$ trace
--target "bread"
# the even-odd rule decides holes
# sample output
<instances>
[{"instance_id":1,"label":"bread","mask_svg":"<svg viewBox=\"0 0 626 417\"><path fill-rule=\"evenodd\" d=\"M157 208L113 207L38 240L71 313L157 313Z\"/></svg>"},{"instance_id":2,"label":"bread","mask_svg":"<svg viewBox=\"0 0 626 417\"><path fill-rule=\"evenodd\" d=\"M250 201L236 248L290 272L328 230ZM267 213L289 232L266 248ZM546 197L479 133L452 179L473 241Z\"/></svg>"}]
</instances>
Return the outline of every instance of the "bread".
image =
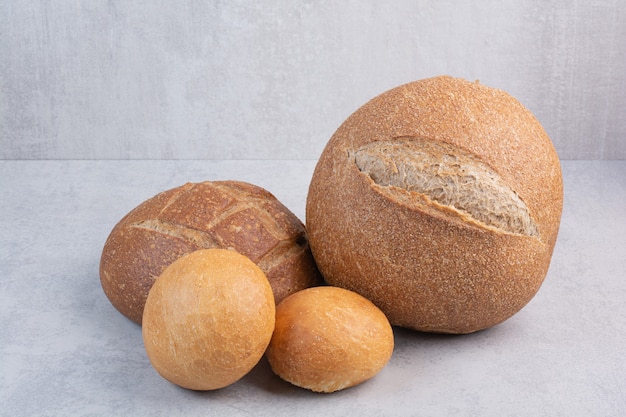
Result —
<instances>
[{"instance_id":1,"label":"bread","mask_svg":"<svg viewBox=\"0 0 626 417\"><path fill-rule=\"evenodd\" d=\"M277 303L293 292L321 283L321 279L310 251L305 228L301 221L271 194L260 187L248 183L233 181L209 181L200 183L190 183L161 193L145 201L125 216L112 230L103 248L100 265L100 278L103 289L112 304L123 314L135 322L141 323L144 304L149 291L155 280L167 266L183 255L199 249L214 248L231 248L248 257L260 267L268 277Z\"/></svg>"},{"instance_id":2,"label":"bread","mask_svg":"<svg viewBox=\"0 0 626 417\"><path fill-rule=\"evenodd\" d=\"M307 198L306 215L310 244L319 269L328 283L356 291L371 300L385 312L392 324L422 331L450 333L468 333L487 328L508 319L528 303L539 289L547 273L559 228L563 198L562 178L558 156L549 137L532 113L506 92L473 82L445 76L412 82L392 89L374 98L353 113L337 130L327 144L314 171Z\"/></svg>"},{"instance_id":3,"label":"bread","mask_svg":"<svg viewBox=\"0 0 626 417\"><path fill-rule=\"evenodd\" d=\"M192 390L212 390L222 388L235 382L249 372L263 356L273 332L275 321L275 303L271 287L264 273L248 258L232 250L218 249L208 249L193 252L184 256L168 266L152 287L146 302L143 316L142 335L146 351L151 363L161 376L173 383Z\"/></svg>"},{"instance_id":4,"label":"bread","mask_svg":"<svg viewBox=\"0 0 626 417\"><path fill-rule=\"evenodd\" d=\"M392 328L384 314L371 302L358 294L338 287L322 286L304 290L288 297L277 306L275 329L266 355L273 371L283 379L297 386L319 392L332 392L357 385L373 377L387 364L393 352L394 340Z\"/></svg>"}]
</instances>

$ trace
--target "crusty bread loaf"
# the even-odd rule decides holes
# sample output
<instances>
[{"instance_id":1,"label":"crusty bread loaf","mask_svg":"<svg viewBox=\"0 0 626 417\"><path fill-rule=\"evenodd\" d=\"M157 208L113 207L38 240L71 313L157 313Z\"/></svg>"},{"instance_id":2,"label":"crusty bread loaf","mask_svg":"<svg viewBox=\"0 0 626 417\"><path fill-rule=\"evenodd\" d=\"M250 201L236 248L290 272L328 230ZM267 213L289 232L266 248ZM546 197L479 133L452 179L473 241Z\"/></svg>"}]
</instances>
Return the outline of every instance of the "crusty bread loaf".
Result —
<instances>
[{"instance_id":1,"label":"crusty bread loaf","mask_svg":"<svg viewBox=\"0 0 626 417\"><path fill-rule=\"evenodd\" d=\"M100 266L100 276L102 287L111 302L121 313L140 324L146 297L155 280L167 266L183 255L199 249L214 248L231 248L248 257L260 267L268 277L277 303L293 292L321 283L321 278L311 254L304 226L300 220L271 194L260 187L243 182L233 181L209 181L200 183L190 183L161 193L147 200L131 211L115 226L104 245Z\"/></svg>"},{"instance_id":2,"label":"crusty bread loaf","mask_svg":"<svg viewBox=\"0 0 626 417\"><path fill-rule=\"evenodd\" d=\"M552 143L536 118L514 98L502 91L452 77L435 77L400 86L375 97L350 116L337 130L325 148L315 169L307 197L306 218L311 247L320 271L329 283L359 292L380 307L395 325L431 332L466 333L486 328L506 320L526 305L538 290L546 275L559 229L563 195L560 163Z\"/></svg>"},{"instance_id":3,"label":"crusty bread loaf","mask_svg":"<svg viewBox=\"0 0 626 417\"><path fill-rule=\"evenodd\" d=\"M212 390L222 388L235 382L249 372L263 356L273 333L275 321L275 303L271 287L264 273L248 258L232 250L218 249L207 249L193 252L180 258L166 268L152 287L146 302L143 316L142 335L146 351L151 363L160 375L169 381L182 387L195 390Z\"/></svg>"},{"instance_id":4,"label":"crusty bread loaf","mask_svg":"<svg viewBox=\"0 0 626 417\"><path fill-rule=\"evenodd\" d=\"M393 352L394 340L392 328L384 313L371 302L357 293L342 288L329 286L321 286L303 290L286 298L277 307L275 329L266 354L273 371L283 379L297 386L319 392L329 393L357 385L373 377L388 363Z\"/></svg>"}]
</instances>

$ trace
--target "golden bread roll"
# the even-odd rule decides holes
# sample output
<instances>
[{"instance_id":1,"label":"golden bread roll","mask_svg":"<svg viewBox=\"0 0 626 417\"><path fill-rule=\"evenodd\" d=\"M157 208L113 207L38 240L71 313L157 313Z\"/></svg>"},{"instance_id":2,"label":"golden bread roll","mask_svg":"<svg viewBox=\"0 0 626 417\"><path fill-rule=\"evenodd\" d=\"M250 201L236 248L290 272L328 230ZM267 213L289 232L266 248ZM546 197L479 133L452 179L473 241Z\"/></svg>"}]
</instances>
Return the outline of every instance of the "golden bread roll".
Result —
<instances>
[{"instance_id":1,"label":"golden bread roll","mask_svg":"<svg viewBox=\"0 0 626 417\"><path fill-rule=\"evenodd\" d=\"M321 283L321 278L311 254L304 225L300 220L271 194L262 188L248 183L235 181L209 181L200 183L190 183L161 193L145 201L125 216L112 230L103 248L100 265L100 280L105 293L115 308L135 322L140 323L146 298L154 281L167 266L183 255L199 249L216 248L233 249L248 257L260 267L269 279L277 303L293 292Z\"/></svg>"},{"instance_id":2,"label":"golden bread roll","mask_svg":"<svg viewBox=\"0 0 626 417\"><path fill-rule=\"evenodd\" d=\"M392 89L374 98L353 113L337 130L327 144L314 171L307 198L306 215L310 244L319 269L328 283L354 290L376 303L394 325L430 332L467 333L487 328L508 319L528 303L539 289L547 273L559 228L563 198L561 171L558 156L549 137L532 113L506 92L465 80L444 76L412 82Z\"/></svg>"},{"instance_id":3,"label":"golden bread roll","mask_svg":"<svg viewBox=\"0 0 626 417\"><path fill-rule=\"evenodd\" d=\"M394 340L392 328L384 314L371 302L358 294L338 287L321 286L300 291L288 297L277 306L275 330L266 354L273 371L283 379L297 386L319 392L332 392L357 385L373 377L387 364L393 352Z\"/></svg>"},{"instance_id":4,"label":"golden bread roll","mask_svg":"<svg viewBox=\"0 0 626 417\"><path fill-rule=\"evenodd\" d=\"M160 375L169 381L182 387L194 390L212 390L224 387L237 381L252 369L264 354L273 332L275 320L275 303L271 287L264 273L248 258L232 250L218 249L208 249L193 252L184 256L168 266L152 287L146 302L143 317L142 334L146 351L151 363Z\"/></svg>"}]
</instances>

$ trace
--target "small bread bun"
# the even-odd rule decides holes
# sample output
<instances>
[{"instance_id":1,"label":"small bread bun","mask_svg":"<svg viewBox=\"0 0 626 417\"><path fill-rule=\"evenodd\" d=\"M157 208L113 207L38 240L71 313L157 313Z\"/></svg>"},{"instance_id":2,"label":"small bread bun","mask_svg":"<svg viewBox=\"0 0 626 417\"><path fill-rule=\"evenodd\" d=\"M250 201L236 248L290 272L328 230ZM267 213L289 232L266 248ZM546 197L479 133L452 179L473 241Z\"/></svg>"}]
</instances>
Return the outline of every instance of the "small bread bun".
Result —
<instances>
[{"instance_id":1,"label":"small bread bun","mask_svg":"<svg viewBox=\"0 0 626 417\"><path fill-rule=\"evenodd\" d=\"M394 344L393 331L385 315L370 301L353 292L338 287L317 287L304 290L290 296L277 305L275 330L266 354L273 371L283 379L297 386L319 392L332 392L357 385L373 377L386 365L392 355Z\"/></svg>"},{"instance_id":2,"label":"small bread bun","mask_svg":"<svg viewBox=\"0 0 626 417\"><path fill-rule=\"evenodd\" d=\"M393 325L430 332L467 333L487 328L508 319L528 303L539 289L547 273L559 228L563 199L563 189L559 159L551 141L539 122L527 109L508 93L473 82L445 76L426 79L399 86L372 99L348 117L328 142L313 173L306 204L307 231L316 262L327 283L353 290L374 302L387 316Z\"/></svg>"},{"instance_id":3,"label":"small bread bun","mask_svg":"<svg viewBox=\"0 0 626 417\"><path fill-rule=\"evenodd\" d=\"M277 303L293 292L322 283L310 250L304 224L270 193L262 188L248 183L235 181L209 181L200 183L190 183L161 193L145 201L125 216L112 230L103 248L100 265L100 278L103 289L113 306L134 322L141 324L143 309L149 291L155 280L167 266L182 256L196 250L212 248L233 249L248 257L260 267L269 279Z\"/></svg>"},{"instance_id":4,"label":"small bread bun","mask_svg":"<svg viewBox=\"0 0 626 417\"><path fill-rule=\"evenodd\" d=\"M217 249L207 249L187 254L170 265L157 280L150 291L144 308L142 332L145 348L151 363L161 376L173 383L192 390L212 390L222 388L238 380L251 370L264 354L273 332L275 320L275 304L271 287L264 273L248 258L231 250Z\"/></svg>"}]
</instances>

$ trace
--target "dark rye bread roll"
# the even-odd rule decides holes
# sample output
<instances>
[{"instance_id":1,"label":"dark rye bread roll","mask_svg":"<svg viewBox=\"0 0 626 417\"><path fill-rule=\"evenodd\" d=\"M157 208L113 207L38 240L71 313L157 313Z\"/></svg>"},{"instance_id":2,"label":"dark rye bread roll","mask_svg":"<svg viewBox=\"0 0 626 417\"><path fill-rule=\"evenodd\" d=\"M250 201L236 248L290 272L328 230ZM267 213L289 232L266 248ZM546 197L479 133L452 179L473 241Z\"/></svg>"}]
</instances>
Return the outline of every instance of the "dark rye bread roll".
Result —
<instances>
[{"instance_id":1,"label":"dark rye bread roll","mask_svg":"<svg viewBox=\"0 0 626 417\"><path fill-rule=\"evenodd\" d=\"M197 250L213 248L232 249L249 258L267 275L277 303L292 293L322 282L310 250L304 224L269 192L258 186L238 181L208 181L200 183L190 183L161 193L147 200L131 211L115 226L104 245L100 265L100 278L103 289L113 306L134 322L141 324L144 306L150 289L156 279L166 267L184 255Z\"/></svg>"},{"instance_id":2,"label":"dark rye bread roll","mask_svg":"<svg viewBox=\"0 0 626 417\"><path fill-rule=\"evenodd\" d=\"M539 289L547 273L558 232L562 208L563 193L560 163L551 141L540 124L530 112L506 92L463 80L449 77L436 77L399 86L374 98L351 115L337 130L323 151L312 178L306 205L307 228L311 247L319 269L328 283L355 291L370 299L385 312L392 324L423 331L454 333L467 333L490 327L509 318L527 304Z\"/></svg>"}]
</instances>

